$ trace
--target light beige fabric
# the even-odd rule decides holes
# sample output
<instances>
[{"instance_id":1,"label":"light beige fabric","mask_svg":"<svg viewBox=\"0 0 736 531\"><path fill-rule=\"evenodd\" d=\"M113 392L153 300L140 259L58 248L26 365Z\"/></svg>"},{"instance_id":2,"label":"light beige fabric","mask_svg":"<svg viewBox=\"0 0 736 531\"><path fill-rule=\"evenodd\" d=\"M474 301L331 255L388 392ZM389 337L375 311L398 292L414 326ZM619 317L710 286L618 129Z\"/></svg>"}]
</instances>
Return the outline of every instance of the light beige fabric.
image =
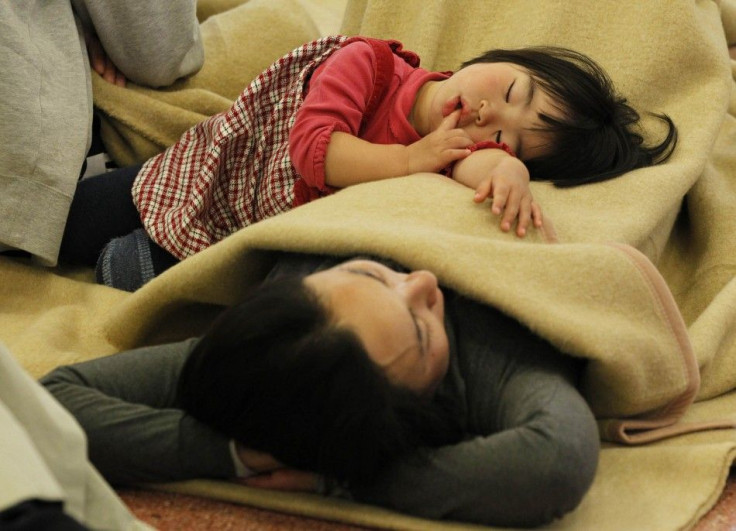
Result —
<instances>
[{"instance_id":1,"label":"light beige fabric","mask_svg":"<svg viewBox=\"0 0 736 531\"><path fill-rule=\"evenodd\" d=\"M85 435L75 419L54 400L48 392L25 372L2 344L0 344L0 464L0 511L30 500L39 500L62 503L65 513L91 529L116 531L153 529L143 523L137 521L88 460Z\"/></svg>"},{"instance_id":2,"label":"light beige fabric","mask_svg":"<svg viewBox=\"0 0 736 531\"><path fill-rule=\"evenodd\" d=\"M211 115L228 109L246 85L277 58L303 43L319 37L318 28L299 0L212 0L198 3L198 17L207 19L201 24L202 39L205 44L205 64L197 74L182 80L165 90L156 90L130 84L125 89L105 82L97 75L92 76L96 107L101 115L101 134L110 155L120 166L141 163L178 140L182 132Z\"/></svg>"},{"instance_id":3,"label":"light beige fabric","mask_svg":"<svg viewBox=\"0 0 736 531\"><path fill-rule=\"evenodd\" d=\"M563 45L585 52L601 63L636 108L669 114L680 128L680 147L665 165L638 170L610 182L564 190L534 182L533 191L551 225L523 240L501 233L487 207L472 204L472 192L446 179L426 174L353 187L280 216L252 226L180 264L132 295L55 275L16 261L0 260L0 332L30 372L38 376L53 366L143 343L177 338L201 330L219 305L230 304L262 276L271 248L338 253L372 252L394 258L408 266L433 269L445 284L503 308L565 351L589 359L583 390L600 419L603 438L621 442L605 444L595 484L578 509L553 526L568 529L674 529L691 527L717 500L736 451L735 429L704 430L709 426L733 426L736 420L736 126L732 76L723 27L734 27L731 4L700 0L624 0L613 2L519 0L515 2L350 0L343 32L396 38L420 54L427 68L446 69L488 48L537 44ZM213 111L234 95L228 75L228 57L208 53L208 65L195 89L140 95L136 88L99 94L110 115L122 115L125 102L136 101L124 135L147 140L128 142L132 158L144 156L179 135L185 122ZM278 509L376 526L427 529L431 524L363 506L285 494ZM220 484L197 482L169 487L269 506L259 492ZM226 14L208 18L221 21L217 32L202 31L207 47L256 38L252 30L235 33L237 15ZM284 22L294 14L291 2L251 2L235 11L250 9L248 21L281 8ZM656 122L645 119L647 134L660 135ZM182 98L164 111L157 102ZM261 47L257 59L268 62L282 51L266 58ZM154 141L147 131L167 133ZM293 35L274 30L285 42ZM306 41L298 23L294 34ZM161 121L169 113L183 119Z\"/></svg>"}]
</instances>

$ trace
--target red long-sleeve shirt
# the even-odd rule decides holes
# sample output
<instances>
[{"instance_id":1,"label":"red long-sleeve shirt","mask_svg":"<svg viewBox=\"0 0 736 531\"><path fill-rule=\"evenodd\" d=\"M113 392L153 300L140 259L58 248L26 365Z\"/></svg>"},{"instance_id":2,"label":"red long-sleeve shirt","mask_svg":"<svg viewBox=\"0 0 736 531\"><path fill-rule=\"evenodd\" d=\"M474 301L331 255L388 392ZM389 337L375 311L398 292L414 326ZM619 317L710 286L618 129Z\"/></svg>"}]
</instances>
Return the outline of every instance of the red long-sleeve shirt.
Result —
<instances>
[{"instance_id":1,"label":"red long-sleeve shirt","mask_svg":"<svg viewBox=\"0 0 736 531\"><path fill-rule=\"evenodd\" d=\"M383 97L370 115L366 117L366 110L375 86L378 66L376 55L371 45L362 41L356 41L344 46L317 68L311 78L308 91L289 136L289 147L292 163L307 185L323 193L331 191L325 184L324 162L331 133L336 131L348 133L375 144L399 144L408 145L419 140L420 136L409 122L408 117L418 90L427 81L447 79L448 73L431 72L411 65L398 55L393 55L393 71L389 78Z\"/></svg>"}]
</instances>

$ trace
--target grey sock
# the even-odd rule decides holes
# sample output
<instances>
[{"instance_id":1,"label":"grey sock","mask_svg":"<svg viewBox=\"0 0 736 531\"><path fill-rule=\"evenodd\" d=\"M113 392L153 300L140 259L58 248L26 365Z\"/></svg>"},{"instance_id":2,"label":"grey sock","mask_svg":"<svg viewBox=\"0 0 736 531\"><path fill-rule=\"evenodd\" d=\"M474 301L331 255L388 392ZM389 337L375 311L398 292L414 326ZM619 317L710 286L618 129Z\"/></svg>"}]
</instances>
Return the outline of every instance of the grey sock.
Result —
<instances>
[{"instance_id":1,"label":"grey sock","mask_svg":"<svg viewBox=\"0 0 736 531\"><path fill-rule=\"evenodd\" d=\"M132 292L139 288L152 279L155 275L151 252L152 243L143 229L137 229L128 235L111 240L105 247L99 257L96 268L96 277L98 283Z\"/></svg>"}]
</instances>

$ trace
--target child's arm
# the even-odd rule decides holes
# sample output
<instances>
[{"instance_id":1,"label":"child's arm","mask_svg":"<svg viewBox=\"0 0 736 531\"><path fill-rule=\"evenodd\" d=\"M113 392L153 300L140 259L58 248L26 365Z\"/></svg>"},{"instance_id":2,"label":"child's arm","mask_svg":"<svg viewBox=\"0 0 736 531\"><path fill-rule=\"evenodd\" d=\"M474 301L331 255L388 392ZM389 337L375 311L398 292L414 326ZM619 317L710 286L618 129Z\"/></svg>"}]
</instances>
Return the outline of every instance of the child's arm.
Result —
<instances>
[{"instance_id":1,"label":"child's arm","mask_svg":"<svg viewBox=\"0 0 736 531\"><path fill-rule=\"evenodd\" d=\"M385 145L368 142L348 133L340 132L332 132L325 159L325 181L328 185L339 188L361 183L406 175L419 172L438 172L454 162L467 157L470 153L469 147L474 143L462 129L455 128L460 111L456 111L444 119L436 130L417 141L407 146L396 144Z\"/></svg>"},{"instance_id":2,"label":"child's arm","mask_svg":"<svg viewBox=\"0 0 736 531\"><path fill-rule=\"evenodd\" d=\"M453 169L453 179L475 190L474 201L480 203L492 197L492 212L497 215L503 214L501 221L501 230L510 231L514 219L518 218L516 233L519 237L523 237L531 220L535 227L541 227L543 218L540 206L533 199L529 186L530 177L527 169L523 162L500 149L482 149L457 162Z\"/></svg>"}]
</instances>

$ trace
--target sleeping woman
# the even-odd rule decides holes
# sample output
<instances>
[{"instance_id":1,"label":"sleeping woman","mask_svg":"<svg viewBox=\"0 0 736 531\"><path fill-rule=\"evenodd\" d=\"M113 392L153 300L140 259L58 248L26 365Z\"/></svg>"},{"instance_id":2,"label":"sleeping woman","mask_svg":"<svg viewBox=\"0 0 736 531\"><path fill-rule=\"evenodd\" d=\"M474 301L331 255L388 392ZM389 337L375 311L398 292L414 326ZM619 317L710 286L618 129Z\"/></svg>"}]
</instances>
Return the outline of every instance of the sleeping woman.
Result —
<instances>
[{"instance_id":1,"label":"sleeping woman","mask_svg":"<svg viewBox=\"0 0 736 531\"><path fill-rule=\"evenodd\" d=\"M41 381L78 420L88 435L90 460L112 484L206 478L234 479L266 488L316 488L316 478L328 478L327 494L340 495L422 517L501 526L534 526L548 523L577 507L592 483L598 462L599 441L595 418L576 387L583 363L562 353L501 312L440 286L430 271L406 272L394 263L358 258L345 261L331 257L282 253L267 278L240 303L224 311L203 336L176 343L137 349L57 369Z\"/></svg>"}]
</instances>

